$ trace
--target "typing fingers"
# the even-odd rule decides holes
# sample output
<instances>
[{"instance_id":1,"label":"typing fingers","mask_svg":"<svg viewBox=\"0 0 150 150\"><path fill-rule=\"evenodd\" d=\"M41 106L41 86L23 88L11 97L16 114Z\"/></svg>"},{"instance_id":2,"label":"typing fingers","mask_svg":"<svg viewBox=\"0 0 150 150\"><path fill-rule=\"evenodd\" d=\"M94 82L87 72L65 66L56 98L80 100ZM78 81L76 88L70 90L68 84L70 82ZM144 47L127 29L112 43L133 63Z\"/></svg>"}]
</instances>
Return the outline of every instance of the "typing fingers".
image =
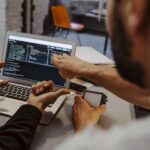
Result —
<instances>
[{"instance_id":1,"label":"typing fingers","mask_svg":"<svg viewBox=\"0 0 150 150\"><path fill-rule=\"evenodd\" d=\"M54 81L41 81L43 82L38 82L37 84L32 86L32 91L35 95L39 95L44 93L47 92L55 91L55 86L53 82Z\"/></svg>"}]
</instances>

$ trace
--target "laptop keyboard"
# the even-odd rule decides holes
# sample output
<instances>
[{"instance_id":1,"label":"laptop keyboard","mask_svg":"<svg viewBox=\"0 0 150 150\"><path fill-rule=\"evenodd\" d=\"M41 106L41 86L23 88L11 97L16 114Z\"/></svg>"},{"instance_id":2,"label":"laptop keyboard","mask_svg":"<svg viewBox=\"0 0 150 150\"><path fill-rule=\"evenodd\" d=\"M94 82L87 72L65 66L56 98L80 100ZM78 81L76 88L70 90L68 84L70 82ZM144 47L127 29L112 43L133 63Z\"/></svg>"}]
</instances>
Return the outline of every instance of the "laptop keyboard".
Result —
<instances>
[{"instance_id":1,"label":"laptop keyboard","mask_svg":"<svg viewBox=\"0 0 150 150\"><path fill-rule=\"evenodd\" d=\"M3 87L0 87L0 96L2 96L10 98L18 99L23 101L27 101L29 97L31 90L31 88L25 87L23 87L18 85L10 84L9 82L9 84Z\"/></svg>"}]
</instances>

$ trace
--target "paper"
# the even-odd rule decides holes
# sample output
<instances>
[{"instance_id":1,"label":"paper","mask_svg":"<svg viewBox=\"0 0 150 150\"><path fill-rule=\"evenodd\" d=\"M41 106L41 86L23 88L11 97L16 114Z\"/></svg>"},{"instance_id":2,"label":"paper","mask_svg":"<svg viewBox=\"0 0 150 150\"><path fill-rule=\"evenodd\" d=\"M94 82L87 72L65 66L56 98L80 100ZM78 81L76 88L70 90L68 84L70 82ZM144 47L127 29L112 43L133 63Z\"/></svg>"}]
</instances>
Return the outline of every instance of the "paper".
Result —
<instances>
[{"instance_id":1,"label":"paper","mask_svg":"<svg viewBox=\"0 0 150 150\"><path fill-rule=\"evenodd\" d=\"M80 59L88 62L94 64L114 64L114 61L105 56L99 52L98 52L94 49L90 47L77 47L76 52L76 57L80 58Z\"/></svg>"}]
</instances>

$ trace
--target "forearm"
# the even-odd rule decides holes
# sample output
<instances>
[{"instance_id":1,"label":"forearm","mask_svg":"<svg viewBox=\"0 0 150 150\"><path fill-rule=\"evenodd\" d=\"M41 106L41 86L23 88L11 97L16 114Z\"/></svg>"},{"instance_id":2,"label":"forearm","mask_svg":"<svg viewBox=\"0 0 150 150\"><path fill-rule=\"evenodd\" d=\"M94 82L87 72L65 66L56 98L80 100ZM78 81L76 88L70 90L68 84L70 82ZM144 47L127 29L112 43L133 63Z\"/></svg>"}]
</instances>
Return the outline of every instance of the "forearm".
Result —
<instances>
[{"instance_id":1,"label":"forearm","mask_svg":"<svg viewBox=\"0 0 150 150\"><path fill-rule=\"evenodd\" d=\"M0 149L7 150L28 150L33 137L38 124L42 114L41 113L38 109L33 106L29 105L25 105L19 109L16 113L5 125L0 128Z\"/></svg>"},{"instance_id":2,"label":"forearm","mask_svg":"<svg viewBox=\"0 0 150 150\"><path fill-rule=\"evenodd\" d=\"M150 96L148 91L144 90L137 86L121 78L116 69L114 68L106 67L102 67L89 64L87 64L87 65L85 68L81 69L78 75L78 76L86 78L91 81L95 83L95 84L103 87L107 89L113 93L129 102L142 107L150 109Z\"/></svg>"}]
</instances>

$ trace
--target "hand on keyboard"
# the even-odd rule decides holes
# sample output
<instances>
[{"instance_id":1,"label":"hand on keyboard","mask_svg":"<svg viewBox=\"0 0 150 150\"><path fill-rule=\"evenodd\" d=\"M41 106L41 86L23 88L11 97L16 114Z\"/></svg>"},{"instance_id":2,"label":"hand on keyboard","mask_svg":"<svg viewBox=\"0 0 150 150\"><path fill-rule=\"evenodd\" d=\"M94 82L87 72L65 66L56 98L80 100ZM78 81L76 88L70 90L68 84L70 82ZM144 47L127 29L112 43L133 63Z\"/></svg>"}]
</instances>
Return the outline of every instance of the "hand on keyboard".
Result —
<instances>
[{"instance_id":1,"label":"hand on keyboard","mask_svg":"<svg viewBox=\"0 0 150 150\"><path fill-rule=\"evenodd\" d=\"M70 94L70 91L67 89L61 89L56 91L55 88L55 86L53 82L51 81L42 81L44 82L39 82L35 85L32 86L32 91L27 102L29 104L34 106L38 108L39 110L44 111L46 107L50 104L55 102L59 96L60 97L62 95L66 94Z\"/></svg>"},{"instance_id":2,"label":"hand on keyboard","mask_svg":"<svg viewBox=\"0 0 150 150\"><path fill-rule=\"evenodd\" d=\"M32 86L32 92L36 95L40 95L47 92L55 92L56 88L55 90L55 86L53 81L42 81L44 82L39 82L35 85Z\"/></svg>"}]
</instances>

